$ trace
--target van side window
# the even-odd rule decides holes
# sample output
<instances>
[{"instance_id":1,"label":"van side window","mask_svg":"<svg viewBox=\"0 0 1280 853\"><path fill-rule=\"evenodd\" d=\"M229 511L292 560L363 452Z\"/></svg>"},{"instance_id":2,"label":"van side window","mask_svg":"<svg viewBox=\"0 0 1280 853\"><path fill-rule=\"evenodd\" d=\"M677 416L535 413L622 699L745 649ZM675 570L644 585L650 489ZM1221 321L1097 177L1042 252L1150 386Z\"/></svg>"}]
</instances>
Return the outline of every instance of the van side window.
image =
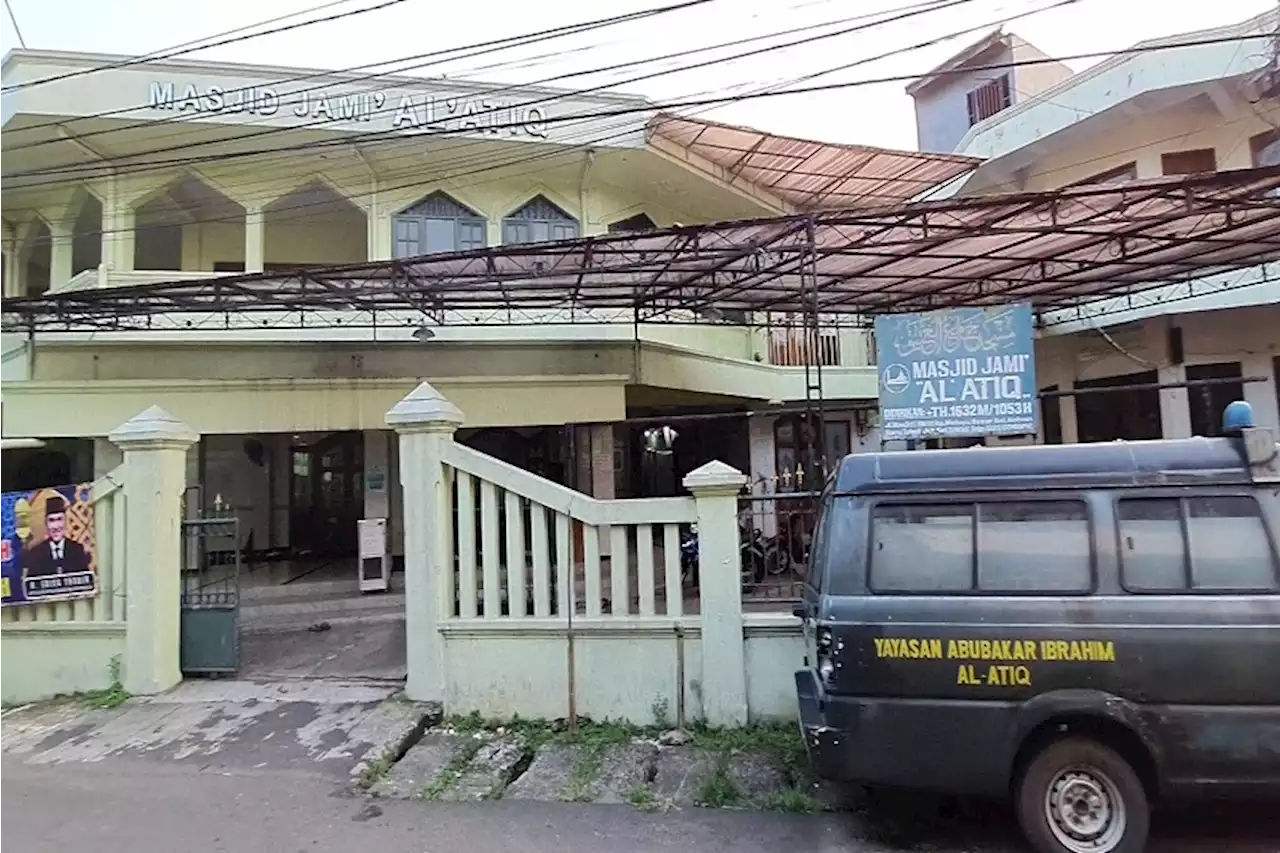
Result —
<instances>
[{"instance_id":1,"label":"van side window","mask_svg":"<svg viewBox=\"0 0 1280 853\"><path fill-rule=\"evenodd\" d=\"M877 505L873 515L872 555L870 561L870 585L873 590L888 592L967 592L972 589L974 542L973 506L969 504L933 505Z\"/></svg>"},{"instance_id":2,"label":"van side window","mask_svg":"<svg viewBox=\"0 0 1280 853\"><path fill-rule=\"evenodd\" d=\"M1248 496L1200 496L1187 498L1121 499L1117 505L1124 587L1133 592L1225 591L1266 590L1276 588L1275 556L1256 500Z\"/></svg>"},{"instance_id":3,"label":"van side window","mask_svg":"<svg viewBox=\"0 0 1280 853\"><path fill-rule=\"evenodd\" d=\"M1089 592L1093 587L1092 556L1088 513L1084 503L1077 501L1019 501L979 504L978 545L978 588L988 592Z\"/></svg>"},{"instance_id":4,"label":"van side window","mask_svg":"<svg viewBox=\"0 0 1280 853\"><path fill-rule=\"evenodd\" d=\"M873 513L873 524L870 587L880 592L953 593L1085 593L1093 589L1093 567L1089 519L1086 507L1081 501L985 501L977 504L879 505Z\"/></svg>"}]
</instances>

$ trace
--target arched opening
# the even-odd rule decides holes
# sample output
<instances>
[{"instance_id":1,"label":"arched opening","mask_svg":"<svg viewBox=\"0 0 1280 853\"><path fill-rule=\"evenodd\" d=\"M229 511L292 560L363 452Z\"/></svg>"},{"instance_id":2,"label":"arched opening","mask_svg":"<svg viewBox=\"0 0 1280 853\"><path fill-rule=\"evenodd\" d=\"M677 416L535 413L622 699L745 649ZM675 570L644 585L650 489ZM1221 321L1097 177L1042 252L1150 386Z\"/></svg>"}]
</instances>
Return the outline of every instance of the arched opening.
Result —
<instances>
[{"instance_id":1,"label":"arched opening","mask_svg":"<svg viewBox=\"0 0 1280 853\"><path fill-rule=\"evenodd\" d=\"M368 259L367 242L367 218L363 211L323 181L316 180L299 187L271 202L264 210L265 231L264 266L267 271L322 265L361 263Z\"/></svg>"},{"instance_id":2,"label":"arched opening","mask_svg":"<svg viewBox=\"0 0 1280 853\"><path fill-rule=\"evenodd\" d=\"M657 230L657 226L649 216L643 212L612 223L608 227L608 232L612 234L643 233Z\"/></svg>"},{"instance_id":3,"label":"arched opening","mask_svg":"<svg viewBox=\"0 0 1280 853\"><path fill-rule=\"evenodd\" d=\"M503 220L503 244L513 244L556 241L576 239L581 234L578 221L542 195L538 195Z\"/></svg>"},{"instance_id":4,"label":"arched opening","mask_svg":"<svg viewBox=\"0 0 1280 853\"><path fill-rule=\"evenodd\" d=\"M395 258L405 258L419 255L478 249L487 246L487 222L483 216L443 192L435 192L396 214L393 220L393 246Z\"/></svg>"},{"instance_id":5,"label":"arched opening","mask_svg":"<svg viewBox=\"0 0 1280 853\"><path fill-rule=\"evenodd\" d=\"M102 252L103 208L100 200L94 195L81 189L69 211L73 214L72 224L72 276L87 270L97 269L101 262Z\"/></svg>"},{"instance_id":6,"label":"arched opening","mask_svg":"<svg viewBox=\"0 0 1280 853\"><path fill-rule=\"evenodd\" d=\"M135 235L134 266L135 270L211 271L243 269L245 244L245 209L200 179L185 175L161 188L135 209Z\"/></svg>"},{"instance_id":7,"label":"arched opening","mask_svg":"<svg viewBox=\"0 0 1280 853\"><path fill-rule=\"evenodd\" d=\"M51 280L52 251L52 235L46 223L40 219L36 219L27 230L25 239L19 253L19 273L21 280L21 293L26 296L39 296L45 293L50 286Z\"/></svg>"}]
</instances>

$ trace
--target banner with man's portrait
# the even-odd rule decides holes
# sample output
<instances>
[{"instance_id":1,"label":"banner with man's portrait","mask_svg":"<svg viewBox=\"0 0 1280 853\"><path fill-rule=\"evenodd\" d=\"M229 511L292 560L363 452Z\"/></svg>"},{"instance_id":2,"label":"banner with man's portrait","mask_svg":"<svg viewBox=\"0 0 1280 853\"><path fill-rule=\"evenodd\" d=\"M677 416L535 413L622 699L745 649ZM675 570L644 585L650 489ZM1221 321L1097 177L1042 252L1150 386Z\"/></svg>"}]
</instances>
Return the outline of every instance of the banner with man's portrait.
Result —
<instances>
[{"instance_id":1,"label":"banner with man's portrait","mask_svg":"<svg viewBox=\"0 0 1280 853\"><path fill-rule=\"evenodd\" d=\"M3 572L0 578L0 602L4 606L93 597L99 594L92 483L44 488L26 492L7 492L0 496L0 546L3 558Z\"/></svg>"}]
</instances>

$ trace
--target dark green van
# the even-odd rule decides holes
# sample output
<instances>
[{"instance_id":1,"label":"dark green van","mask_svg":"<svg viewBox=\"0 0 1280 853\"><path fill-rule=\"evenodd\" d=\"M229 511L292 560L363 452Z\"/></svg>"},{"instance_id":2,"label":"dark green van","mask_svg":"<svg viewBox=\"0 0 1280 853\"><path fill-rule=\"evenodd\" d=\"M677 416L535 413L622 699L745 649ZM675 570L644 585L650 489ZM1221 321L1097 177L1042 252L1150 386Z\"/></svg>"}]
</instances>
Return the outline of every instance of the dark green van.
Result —
<instances>
[{"instance_id":1,"label":"dark green van","mask_svg":"<svg viewBox=\"0 0 1280 853\"><path fill-rule=\"evenodd\" d=\"M1280 791L1280 462L1272 433L1245 425L1226 438L864 454L846 457L826 485L801 615L806 639L806 667L796 673L802 730L812 764L821 777L867 785L1012 799L1025 833L1039 853L1131 853L1145 846L1151 804L1191 795L1273 796Z\"/></svg>"}]
</instances>

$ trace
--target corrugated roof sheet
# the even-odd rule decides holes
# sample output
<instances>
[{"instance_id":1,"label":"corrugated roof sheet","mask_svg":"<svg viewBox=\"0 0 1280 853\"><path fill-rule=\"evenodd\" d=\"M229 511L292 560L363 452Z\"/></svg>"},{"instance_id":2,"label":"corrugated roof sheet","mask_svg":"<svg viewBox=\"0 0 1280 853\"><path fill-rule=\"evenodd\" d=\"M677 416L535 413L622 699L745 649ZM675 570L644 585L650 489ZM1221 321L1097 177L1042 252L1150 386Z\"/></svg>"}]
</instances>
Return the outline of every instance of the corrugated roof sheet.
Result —
<instances>
[{"instance_id":1,"label":"corrugated roof sheet","mask_svg":"<svg viewBox=\"0 0 1280 853\"><path fill-rule=\"evenodd\" d=\"M995 195L858 210L846 210L538 244L521 245L293 273L256 274L4 300L4 325L19 329L175 329L206 321L227 329L273 326L360 326L420 323L426 315L448 319L449 312L491 311L498 323L515 311L626 309L641 321L686 320L709 308L800 313L813 305L824 314L872 314L1027 301L1041 309L1060 308L1280 259L1280 166L1203 175L1159 178L1118 185L1074 186L1050 192Z\"/></svg>"},{"instance_id":2,"label":"corrugated roof sheet","mask_svg":"<svg viewBox=\"0 0 1280 853\"><path fill-rule=\"evenodd\" d=\"M729 172L771 192L801 211L863 208L907 202L980 165L980 159L958 155L922 153L864 146L827 143L776 135L749 128L665 114L658 115L650 123L649 132L706 159Z\"/></svg>"}]
</instances>

